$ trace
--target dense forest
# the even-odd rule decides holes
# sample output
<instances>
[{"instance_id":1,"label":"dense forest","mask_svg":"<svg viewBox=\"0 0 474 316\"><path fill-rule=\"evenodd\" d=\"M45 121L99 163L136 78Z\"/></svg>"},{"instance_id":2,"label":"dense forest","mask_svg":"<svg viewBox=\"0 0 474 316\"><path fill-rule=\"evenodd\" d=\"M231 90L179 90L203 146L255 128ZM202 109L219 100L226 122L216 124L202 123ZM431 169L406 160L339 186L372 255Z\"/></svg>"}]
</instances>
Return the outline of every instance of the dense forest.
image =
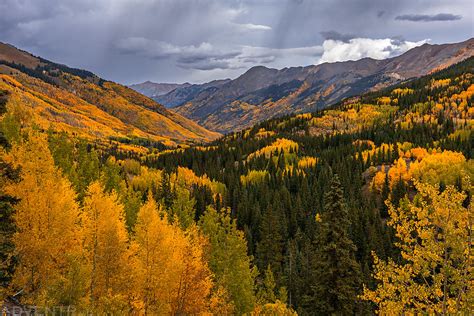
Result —
<instances>
[{"instance_id":1,"label":"dense forest","mask_svg":"<svg viewBox=\"0 0 474 316\"><path fill-rule=\"evenodd\" d=\"M419 314L469 314L474 303L472 180L474 176L474 106L474 57L428 76L358 97L348 99L322 111L272 119L240 132L229 134L211 143L191 146L171 147L152 141L137 143L141 150L117 146L115 138L107 142L81 138L35 125L35 115L22 106L20 98L9 98L9 91L0 91L1 123L1 164L0 197L2 245L0 250L2 297L16 304L37 306L38 311L54 310L58 313L181 315L213 314L284 315Z\"/></svg>"}]
</instances>

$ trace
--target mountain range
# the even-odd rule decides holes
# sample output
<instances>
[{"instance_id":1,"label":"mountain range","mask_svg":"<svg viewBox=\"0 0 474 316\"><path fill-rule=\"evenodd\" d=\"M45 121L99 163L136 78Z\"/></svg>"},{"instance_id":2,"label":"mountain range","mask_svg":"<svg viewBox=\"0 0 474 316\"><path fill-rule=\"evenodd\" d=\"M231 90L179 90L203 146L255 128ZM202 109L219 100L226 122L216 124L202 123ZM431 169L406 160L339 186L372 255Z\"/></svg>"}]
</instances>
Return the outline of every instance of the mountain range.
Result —
<instances>
[{"instance_id":1,"label":"mountain range","mask_svg":"<svg viewBox=\"0 0 474 316\"><path fill-rule=\"evenodd\" d=\"M153 91L165 91L165 85L148 83L131 86L138 91L144 93L165 106L211 130L223 133L241 130L267 119L288 114L309 112L326 107L343 99L385 87L440 70L474 55L474 38L460 43L436 45L426 44L412 49L399 56L382 60L367 58L358 60L279 69L257 66L250 69L236 79L218 80L203 84L189 84L177 85L175 89L161 95Z\"/></svg>"},{"instance_id":2,"label":"mountain range","mask_svg":"<svg viewBox=\"0 0 474 316\"><path fill-rule=\"evenodd\" d=\"M140 93L152 98L156 98L162 95L164 95L178 88L185 88L190 86L190 83L179 84L173 83L156 83L149 81L147 81L142 83L130 85L129 87L135 90Z\"/></svg>"},{"instance_id":3,"label":"mountain range","mask_svg":"<svg viewBox=\"0 0 474 316\"><path fill-rule=\"evenodd\" d=\"M157 103L151 99L125 86L105 80L86 70L76 69L52 62L18 49L8 44L0 43L0 95L6 95L11 102L26 106L29 112L28 116L34 116L36 125L42 128L68 132L89 139L98 139L128 144L154 142L172 146L189 142L204 142L218 138L219 134L208 130Z\"/></svg>"}]
</instances>

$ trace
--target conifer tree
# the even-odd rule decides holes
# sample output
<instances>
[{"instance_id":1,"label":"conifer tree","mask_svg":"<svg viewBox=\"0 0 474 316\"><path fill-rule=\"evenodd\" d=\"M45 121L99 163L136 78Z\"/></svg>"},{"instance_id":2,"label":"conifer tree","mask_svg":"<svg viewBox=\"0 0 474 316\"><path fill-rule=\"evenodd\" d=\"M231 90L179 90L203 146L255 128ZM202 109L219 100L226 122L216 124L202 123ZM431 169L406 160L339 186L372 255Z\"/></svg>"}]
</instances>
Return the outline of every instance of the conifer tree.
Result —
<instances>
[{"instance_id":1,"label":"conifer tree","mask_svg":"<svg viewBox=\"0 0 474 316\"><path fill-rule=\"evenodd\" d=\"M15 250L14 244L12 239L16 229L13 217L14 213L14 206L19 200L3 191L6 185L15 181L19 181L19 169L14 169L11 163L6 162L0 158L0 234L1 238L0 251L0 286L3 288L7 288L13 274L15 265L14 248ZM0 295L2 295L3 290L0 290Z\"/></svg>"},{"instance_id":2,"label":"conifer tree","mask_svg":"<svg viewBox=\"0 0 474 316\"><path fill-rule=\"evenodd\" d=\"M172 205L173 199L173 193L171 188L170 179L170 175L167 171L163 171L161 177L161 198L166 209L170 209Z\"/></svg>"},{"instance_id":3,"label":"conifer tree","mask_svg":"<svg viewBox=\"0 0 474 316\"><path fill-rule=\"evenodd\" d=\"M358 290L361 286L360 266L355 259L356 248L349 236L350 219L344 200L343 191L338 176L334 174L329 190L324 197L324 213L320 216L319 229L313 245L313 251L310 260L311 269L310 273L311 281L311 289L307 295L305 301L305 306L319 314L330 315L328 314L348 315L356 313Z\"/></svg>"},{"instance_id":4,"label":"conifer tree","mask_svg":"<svg viewBox=\"0 0 474 316\"><path fill-rule=\"evenodd\" d=\"M280 216L278 206L274 209L272 205L268 205L267 209L263 216L260 227L260 240L257 245L257 256L259 268L263 270L269 265L274 274L278 285L282 272L282 267L284 259L283 251L284 245L284 238L281 232L282 222L282 216Z\"/></svg>"}]
</instances>

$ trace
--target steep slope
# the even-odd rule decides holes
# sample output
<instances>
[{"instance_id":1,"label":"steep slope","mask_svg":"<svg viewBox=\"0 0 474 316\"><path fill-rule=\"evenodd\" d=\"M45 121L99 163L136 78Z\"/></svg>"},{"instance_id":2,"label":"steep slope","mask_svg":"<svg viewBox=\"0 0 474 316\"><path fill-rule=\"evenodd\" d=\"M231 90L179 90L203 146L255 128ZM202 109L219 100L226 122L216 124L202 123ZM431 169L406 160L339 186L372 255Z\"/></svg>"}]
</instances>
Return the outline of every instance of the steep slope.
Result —
<instances>
[{"instance_id":1,"label":"steep slope","mask_svg":"<svg viewBox=\"0 0 474 316\"><path fill-rule=\"evenodd\" d=\"M384 60L376 60L369 58L353 61L326 63L314 66L285 68L280 70L267 68L262 66L254 67L239 77L213 89L211 93L199 92L189 99L179 100L182 104L175 108L177 112L196 121L207 128L223 132L236 131L253 125L258 122L273 117L293 113L301 113L323 108L344 98L379 89L408 79L425 75L456 63L474 55L474 38L464 42L453 44L433 45L425 44L396 57ZM173 91L159 98L163 99L170 97ZM180 89L186 91L190 87Z\"/></svg>"},{"instance_id":2,"label":"steep slope","mask_svg":"<svg viewBox=\"0 0 474 316\"><path fill-rule=\"evenodd\" d=\"M219 134L209 131L188 119L169 111L161 105L127 87L100 78L90 72L54 63L20 50L10 45L0 43L0 89L7 91L10 99L21 106L25 106L35 113L39 124L44 128L50 128L79 134L86 137L123 139L126 143L135 138L141 138L172 145L179 143L208 141L217 138Z\"/></svg>"}]
</instances>

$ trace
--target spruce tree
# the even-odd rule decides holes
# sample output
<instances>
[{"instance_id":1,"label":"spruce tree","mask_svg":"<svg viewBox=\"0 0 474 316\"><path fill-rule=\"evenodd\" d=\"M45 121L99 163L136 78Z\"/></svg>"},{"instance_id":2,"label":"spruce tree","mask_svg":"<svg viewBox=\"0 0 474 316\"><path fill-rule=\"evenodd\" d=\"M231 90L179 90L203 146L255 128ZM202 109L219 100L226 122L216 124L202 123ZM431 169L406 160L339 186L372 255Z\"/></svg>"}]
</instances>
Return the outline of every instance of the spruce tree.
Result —
<instances>
[{"instance_id":1,"label":"spruce tree","mask_svg":"<svg viewBox=\"0 0 474 316\"><path fill-rule=\"evenodd\" d=\"M282 273L282 267L284 260L283 250L284 246L284 237L282 234L282 216L279 216L280 209L274 205L275 206L269 205L266 211L263 215L260 227L260 240L257 245L257 251L256 255L257 259L257 263L260 270L264 270L266 266L270 266L275 277L277 284L281 281Z\"/></svg>"},{"instance_id":2,"label":"spruce tree","mask_svg":"<svg viewBox=\"0 0 474 316\"><path fill-rule=\"evenodd\" d=\"M356 313L358 305L357 297L361 283L360 267L355 258L356 247L349 237L350 218L344 200L342 188L338 176L334 175L329 190L324 197L324 213L318 218L318 232L313 243L313 250L310 256L310 274L311 284L310 289L305 298L305 308L312 313L324 315L348 315Z\"/></svg>"}]
</instances>

